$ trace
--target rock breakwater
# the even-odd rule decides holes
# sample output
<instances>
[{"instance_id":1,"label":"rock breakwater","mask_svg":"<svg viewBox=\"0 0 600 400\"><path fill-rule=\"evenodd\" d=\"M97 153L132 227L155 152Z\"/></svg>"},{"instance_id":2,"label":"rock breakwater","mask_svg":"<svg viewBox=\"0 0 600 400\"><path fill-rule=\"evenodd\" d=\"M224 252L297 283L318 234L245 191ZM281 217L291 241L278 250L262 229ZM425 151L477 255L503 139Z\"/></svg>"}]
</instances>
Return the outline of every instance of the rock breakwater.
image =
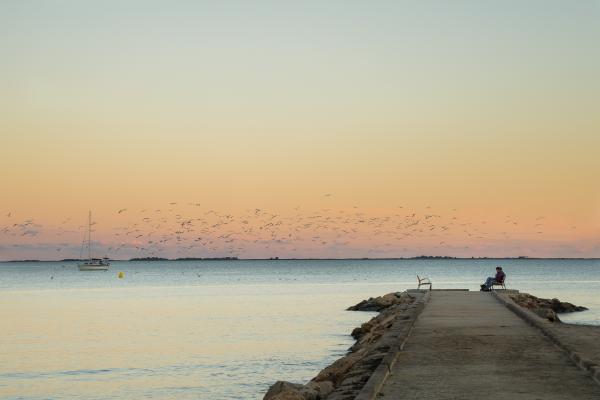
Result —
<instances>
[{"instance_id":1,"label":"rock breakwater","mask_svg":"<svg viewBox=\"0 0 600 400\"><path fill-rule=\"evenodd\" d=\"M530 310L543 318L545 318L552 322L561 322L557 314L584 311L589 309L582 306L577 306L568 302L561 302L558 298L549 299L539 298L527 293L515 293L508 296L517 304L522 307Z\"/></svg>"},{"instance_id":2,"label":"rock breakwater","mask_svg":"<svg viewBox=\"0 0 600 400\"><path fill-rule=\"evenodd\" d=\"M394 292L379 297L367 299L347 309L353 311L378 311L379 314L352 331L351 335L356 339L356 343L349 349L349 353L324 369L308 383L303 385L282 381L278 381L270 387L262 400L345 400L354 399L391 349L396 346L401 334L408 335L409 324L416 316L415 301L422 297L423 293Z\"/></svg>"}]
</instances>

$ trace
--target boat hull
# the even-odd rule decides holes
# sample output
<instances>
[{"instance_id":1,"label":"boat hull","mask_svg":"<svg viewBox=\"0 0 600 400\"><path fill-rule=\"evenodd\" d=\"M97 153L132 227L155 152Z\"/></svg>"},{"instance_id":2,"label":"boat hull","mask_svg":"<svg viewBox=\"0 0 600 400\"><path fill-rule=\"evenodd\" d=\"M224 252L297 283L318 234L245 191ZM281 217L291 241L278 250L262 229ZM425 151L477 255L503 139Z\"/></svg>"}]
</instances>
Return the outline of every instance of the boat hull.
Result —
<instances>
[{"instance_id":1,"label":"boat hull","mask_svg":"<svg viewBox=\"0 0 600 400\"><path fill-rule=\"evenodd\" d=\"M84 264L79 264L78 267L80 271L106 271L109 269L109 265L104 265Z\"/></svg>"}]
</instances>

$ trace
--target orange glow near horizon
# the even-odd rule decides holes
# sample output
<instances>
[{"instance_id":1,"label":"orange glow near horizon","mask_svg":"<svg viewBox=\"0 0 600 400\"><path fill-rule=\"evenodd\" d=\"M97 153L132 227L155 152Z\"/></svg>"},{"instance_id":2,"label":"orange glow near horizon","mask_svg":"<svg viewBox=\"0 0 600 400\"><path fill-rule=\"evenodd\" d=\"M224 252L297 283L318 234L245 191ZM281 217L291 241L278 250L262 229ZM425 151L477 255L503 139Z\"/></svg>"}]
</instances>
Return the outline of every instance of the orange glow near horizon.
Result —
<instances>
[{"instance_id":1,"label":"orange glow near horizon","mask_svg":"<svg viewBox=\"0 0 600 400\"><path fill-rule=\"evenodd\" d=\"M429 206L417 209L406 206L397 206L393 208L333 207L310 209L300 206L281 211L263 208L246 209L238 213L229 213L197 203L169 202L158 208L125 208L95 213L93 225L93 239L96 256L108 256L114 259L126 259L134 257L162 257L171 258L188 257L293 258L345 258L412 257L420 255L467 257L475 256L502 257L593 257L600 248L593 225L574 225L571 219L551 218L545 215L496 215L456 209L444 210ZM64 217L46 221L12 213L3 217L3 235L11 245L3 245L3 254L6 259L33 258L26 255L47 259L79 258L83 233L87 228L85 218ZM322 203L333 201L332 195L326 194Z\"/></svg>"}]
</instances>

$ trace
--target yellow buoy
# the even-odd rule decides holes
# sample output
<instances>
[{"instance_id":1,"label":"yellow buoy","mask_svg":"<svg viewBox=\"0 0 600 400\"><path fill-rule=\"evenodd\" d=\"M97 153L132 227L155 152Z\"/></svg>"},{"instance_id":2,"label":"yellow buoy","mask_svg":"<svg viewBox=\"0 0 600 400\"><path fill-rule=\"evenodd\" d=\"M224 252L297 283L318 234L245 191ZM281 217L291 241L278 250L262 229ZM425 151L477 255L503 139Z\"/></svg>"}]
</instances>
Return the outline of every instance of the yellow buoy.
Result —
<instances>
[{"instance_id":1,"label":"yellow buoy","mask_svg":"<svg viewBox=\"0 0 600 400\"><path fill-rule=\"evenodd\" d=\"M118 273L118 278L122 278L120 279L124 278L124 271L123 273L122 271Z\"/></svg>"}]
</instances>

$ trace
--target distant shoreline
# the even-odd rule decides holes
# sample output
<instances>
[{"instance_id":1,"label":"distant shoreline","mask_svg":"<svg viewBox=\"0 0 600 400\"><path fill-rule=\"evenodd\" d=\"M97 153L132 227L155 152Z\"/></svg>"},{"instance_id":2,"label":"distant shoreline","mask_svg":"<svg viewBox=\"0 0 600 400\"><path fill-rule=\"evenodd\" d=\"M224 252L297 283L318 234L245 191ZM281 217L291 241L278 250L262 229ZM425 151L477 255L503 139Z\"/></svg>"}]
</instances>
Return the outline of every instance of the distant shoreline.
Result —
<instances>
[{"instance_id":1,"label":"distant shoreline","mask_svg":"<svg viewBox=\"0 0 600 400\"><path fill-rule=\"evenodd\" d=\"M598 257L534 257L459 257L437 256L418 256L416 257L365 258L281 258L277 257L271 258L249 258L227 257L209 257L203 258L199 257L179 258L172 259L155 257L123 259L111 259L111 261L120 262L174 262L197 261L375 261L379 260L383 261L422 260L459 260L463 261L484 260L600 260ZM78 262L87 260L85 259L71 259L49 260L26 259L22 260L2 260L0 263L20 263L43 262Z\"/></svg>"}]
</instances>

